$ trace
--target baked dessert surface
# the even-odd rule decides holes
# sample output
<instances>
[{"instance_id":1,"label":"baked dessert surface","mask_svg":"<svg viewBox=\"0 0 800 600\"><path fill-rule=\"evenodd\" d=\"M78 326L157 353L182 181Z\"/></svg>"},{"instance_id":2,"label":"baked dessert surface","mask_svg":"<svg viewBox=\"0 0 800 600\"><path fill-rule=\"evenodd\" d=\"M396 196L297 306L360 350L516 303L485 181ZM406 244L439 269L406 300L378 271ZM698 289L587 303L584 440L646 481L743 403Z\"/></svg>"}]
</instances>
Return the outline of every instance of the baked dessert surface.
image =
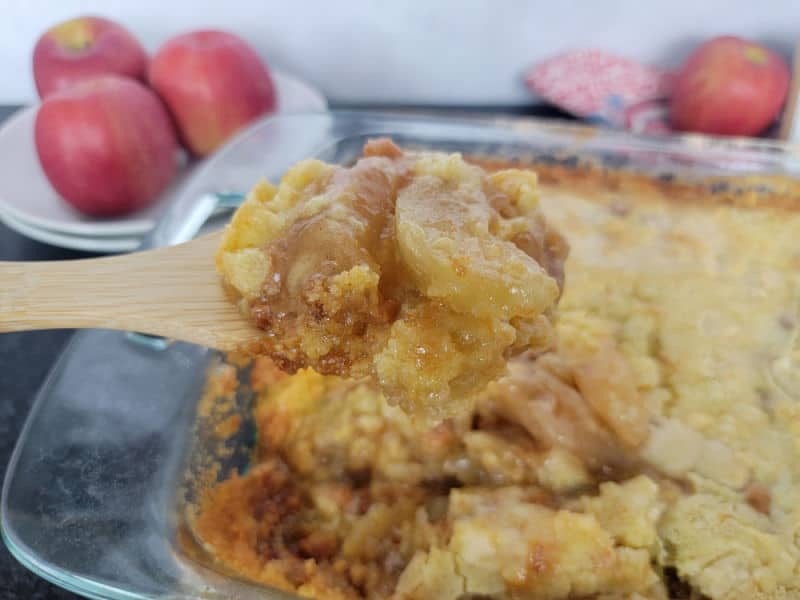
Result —
<instances>
[{"instance_id":1,"label":"baked dessert surface","mask_svg":"<svg viewBox=\"0 0 800 600\"><path fill-rule=\"evenodd\" d=\"M676 203L650 189L620 192L544 171L540 204L550 224L565 235L571 247L556 323L556 346L547 352L528 352L512 360L508 374L483 390L472 410L421 433L404 412L388 404L369 382L324 377L306 369L288 378L263 358L253 366L253 387L260 391L254 417L259 431L253 469L209 489L192 521L195 534L222 566L250 579L316 598L442 599L473 595L501 598L693 599L734 600L800 598L800 340L800 212L779 206L718 206L704 198Z\"/></svg>"},{"instance_id":2,"label":"baked dessert surface","mask_svg":"<svg viewBox=\"0 0 800 600\"><path fill-rule=\"evenodd\" d=\"M291 169L277 188L263 182L235 214L219 249L218 266L225 280L240 299L242 310L265 334L254 352L267 354L289 373L310 365L319 373L374 378L391 404L398 404L424 426L471 409L476 394L504 373L507 358L526 349L544 349L552 343L551 311L557 299L567 249L560 235L546 225L539 209L536 175L530 171L509 169L488 174L455 154L405 153L387 139L367 143L364 157L348 168L309 159Z\"/></svg>"}]
</instances>

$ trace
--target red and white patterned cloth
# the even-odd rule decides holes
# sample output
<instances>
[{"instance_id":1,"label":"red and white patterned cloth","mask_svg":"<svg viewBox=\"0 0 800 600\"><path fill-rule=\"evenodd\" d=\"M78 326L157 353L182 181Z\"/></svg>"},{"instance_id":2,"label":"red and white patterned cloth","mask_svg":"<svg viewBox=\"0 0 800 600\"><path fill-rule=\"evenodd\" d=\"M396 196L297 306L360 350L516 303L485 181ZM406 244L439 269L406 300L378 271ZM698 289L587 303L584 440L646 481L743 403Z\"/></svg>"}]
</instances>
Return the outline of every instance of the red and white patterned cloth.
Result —
<instances>
[{"instance_id":1,"label":"red and white patterned cloth","mask_svg":"<svg viewBox=\"0 0 800 600\"><path fill-rule=\"evenodd\" d=\"M591 121L640 132L661 133L669 131L666 108L663 101L669 94L670 74L663 70L645 66L633 61L601 50L586 49L566 52L544 61L532 69L526 77L527 86L538 96L572 114Z\"/></svg>"}]
</instances>

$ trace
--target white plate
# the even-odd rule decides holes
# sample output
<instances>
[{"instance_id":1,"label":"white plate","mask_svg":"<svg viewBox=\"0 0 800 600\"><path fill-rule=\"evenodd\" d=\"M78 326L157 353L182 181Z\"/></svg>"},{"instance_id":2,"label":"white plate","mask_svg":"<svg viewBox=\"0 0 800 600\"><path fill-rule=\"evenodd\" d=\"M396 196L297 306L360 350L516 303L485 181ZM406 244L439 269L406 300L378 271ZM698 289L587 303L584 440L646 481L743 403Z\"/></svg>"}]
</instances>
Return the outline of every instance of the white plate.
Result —
<instances>
[{"instance_id":1,"label":"white plate","mask_svg":"<svg viewBox=\"0 0 800 600\"><path fill-rule=\"evenodd\" d=\"M31 239L52 245L68 249L107 253L120 252L129 252L138 248L143 239L139 236L96 237L65 234L39 228L19 220L7 213L0 212L0 219L6 226Z\"/></svg>"},{"instance_id":2,"label":"white plate","mask_svg":"<svg viewBox=\"0 0 800 600\"><path fill-rule=\"evenodd\" d=\"M96 237L119 236L139 236L150 230L158 219L170 190L165 193L161 199L149 207L126 217L109 220L95 219L81 214L65 202L50 185L40 165L35 148L33 132L37 105L19 111L5 122L0 132L0 212L13 218L16 223L32 228L73 236ZM277 90L279 113L319 112L327 109L326 100L318 90L293 76L273 71L273 75Z\"/></svg>"}]
</instances>

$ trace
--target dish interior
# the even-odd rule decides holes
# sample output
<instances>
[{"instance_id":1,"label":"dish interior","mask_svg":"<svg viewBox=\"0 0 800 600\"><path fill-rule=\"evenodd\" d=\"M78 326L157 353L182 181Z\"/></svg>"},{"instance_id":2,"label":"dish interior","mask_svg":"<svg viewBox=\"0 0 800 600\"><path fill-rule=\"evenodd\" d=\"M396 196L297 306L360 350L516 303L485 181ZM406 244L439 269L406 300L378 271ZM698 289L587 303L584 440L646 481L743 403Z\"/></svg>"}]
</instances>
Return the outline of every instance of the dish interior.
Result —
<instances>
[{"instance_id":1,"label":"dish interior","mask_svg":"<svg viewBox=\"0 0 800 600\"><path fill-rule=\"evenodd\" d=\"M489 386L470 414L419 432L369 384L326 380L310 372L285 377L266 359L243 370L222 364L213 371L201 409L201 441L184 512L193 554L210 566L316 598L454 598L464 594L558 598L607 593L637 593L654 600L669 598L676 588L713 598L775 597L800 592L794 538L784 527L794 519L798 438L792 420L800 387L796 374L800 349L798 342L800 211L763 187L730 189L716 181L695 182L647 177L580 162L537 163L546 218L568 239L571 249L556 324L555 349L512 361L509 376ZM255 457L251 464L232 466L226 454L234 451ZM507 168L510 161L472 156L489 169ZM215 442L224 461L210 464L204 454ZM243 394L253 406L242 415L237 396Z\"/></svg>"}]
</instances>

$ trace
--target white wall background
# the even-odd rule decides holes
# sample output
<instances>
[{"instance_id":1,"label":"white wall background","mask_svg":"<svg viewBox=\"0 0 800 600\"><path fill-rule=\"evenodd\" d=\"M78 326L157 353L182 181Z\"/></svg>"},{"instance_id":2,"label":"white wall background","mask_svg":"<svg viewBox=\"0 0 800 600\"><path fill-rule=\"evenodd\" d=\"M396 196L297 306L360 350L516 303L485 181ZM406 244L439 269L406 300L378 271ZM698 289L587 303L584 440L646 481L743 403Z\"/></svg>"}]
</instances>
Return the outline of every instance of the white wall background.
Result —
<instances>
[{"instance_id":1,"label":"white wall background","mask_svg":"<svg viewBox=\"0 0 800 600\"><path fill-rule=\"evenodd\" d=\"M532 101L521 82L524 69L538 60L561 50L592 46L612 50L643 61L667 65L677 64L700 39L729 32L767 43L789 57L795 41L800 39L800 2L796 0L545 0L391 0L127 0L0 0L0 103L26 103L35 100L29 56L39 34L56 22L79 14L94 13L117 20L134 32L150 52L174 34L197 28L216 27L236 32L252 43L269 63L295 72L317 84L334 101L352 101L487 104L520 104Z\"/></svg>"}]
</instances>

